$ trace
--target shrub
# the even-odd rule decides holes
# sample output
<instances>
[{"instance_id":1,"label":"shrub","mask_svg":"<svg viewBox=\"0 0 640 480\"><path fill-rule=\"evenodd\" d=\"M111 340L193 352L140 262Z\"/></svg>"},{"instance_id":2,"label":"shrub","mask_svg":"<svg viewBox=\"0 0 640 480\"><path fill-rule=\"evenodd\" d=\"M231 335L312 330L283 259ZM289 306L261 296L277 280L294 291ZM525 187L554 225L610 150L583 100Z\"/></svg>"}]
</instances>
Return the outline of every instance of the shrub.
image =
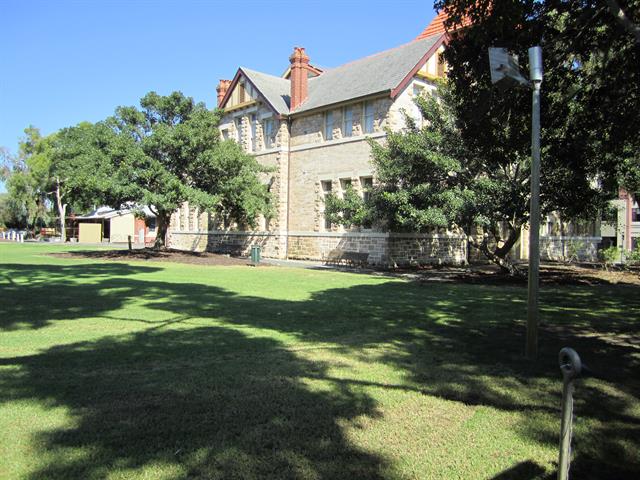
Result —
<instances>
[{"instance_id":1,"label":"shrub","mask_svg":"<svg viewBox=\"0 0 640 480\"><path fill-rule=\"evenodd\" d=\"M579 260L579 253L585 246L585 242L577 240L570 240L566 246L566 262L571 263Z\"/></svg>"},{"instance_id":2,"label":"shrub","mask_svg":"<svg viewBox=\"0 0 640 480\"><path fill-rule=\"evenodd\" d=\"M626 260L628 264L633 265L639 265L640 263L640 244L633 250L631 250L626 253Z\"/></svg>"},{"instance_id":3,"label":"shrub","mask_svg":"<svg viewBox=\"0 0 640 480\"><path fill-rule=\"evenodd\" d=\"M620 250L617 246L611 246L600 251L600 255L602 259L604 267L607 271L609 266L613 265L620 257Z\"/></svg>"}]
</instances>

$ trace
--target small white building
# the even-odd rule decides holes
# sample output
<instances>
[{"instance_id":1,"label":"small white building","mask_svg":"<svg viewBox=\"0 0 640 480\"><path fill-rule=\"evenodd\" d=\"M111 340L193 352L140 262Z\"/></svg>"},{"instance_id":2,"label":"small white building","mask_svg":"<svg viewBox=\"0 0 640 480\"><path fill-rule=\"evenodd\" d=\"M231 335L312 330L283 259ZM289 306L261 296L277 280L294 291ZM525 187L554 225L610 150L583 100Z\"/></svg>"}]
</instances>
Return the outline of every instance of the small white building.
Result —
<instances>
[{"instance_id":1,"label":"small white building","mask_svg":"<svg viewBox=\"0 0 640 480\"><path fill-rule=\"evenodd\" d=\"M103 242L114 243L127 243L130 236L133 243L140 244L149 244L154 242L156 237L156 215L147 207L142 208L143 217L136 217L134 209L122 209L118 210L108 207L100 207L85 215L69 217L67 238L74 238L81 243L99 243ZM100 225L99 229L93 225Z\"/></svg>"}]
</instances>

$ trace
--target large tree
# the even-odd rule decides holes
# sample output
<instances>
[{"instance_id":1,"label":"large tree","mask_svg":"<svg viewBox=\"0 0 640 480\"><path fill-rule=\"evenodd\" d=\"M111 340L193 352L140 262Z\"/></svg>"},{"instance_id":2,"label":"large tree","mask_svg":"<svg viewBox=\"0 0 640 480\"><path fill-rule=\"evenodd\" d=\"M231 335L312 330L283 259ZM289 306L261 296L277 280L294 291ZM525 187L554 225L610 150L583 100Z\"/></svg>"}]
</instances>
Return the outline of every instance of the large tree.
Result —
<instances>
[{"instance_id":1,"label":"large tree","mask_svg":"<svg viewBox=\"0 0 640 480\"><path fill-rule=\"evenodd\" d=\"M66 218L70 205L75 212L98 206L112 194L113 188L114 173L101 147L103 140L100 127L87 122L83 122L73 127L65 128L46 138L42 153L46 158L42 165L47 181L49 194L57 210L63 243L66 239Z\"/></svg>"},{"instance_id":2,"label":"large tree","mask_svg":"<svg viewBox=\"0 0 640 480\"><path fill-rule=\"evenodd\" d=\"M583 216L593 211L595 195L614 192L619 185L636 192L640 186L640 78L640 43L637 36L640 19L640 0L508 0L497 2L489 0L437 0L435 6L446 11L449 16L450 41L444 55L450 68L447 74L457 101L455 110L465 140L487 153L494 152L507 156L515 152L524 153L529 142L528 113L530 107L529 92L525 89L498 91L490 85L487 49L491 46L505 47L520 57L523 70L527 67L527 47L542 45L545 71L542 87L542 198L570 216ZM457 29L466 20L472 20L469 27ZM503 143L504 131L512 132ZM600 188L593 188L596 179Z\"/></svg>"},{"instance_id":3,"label":"large tree","mask_svg":"<svg viewBox=\"0 0 640 480\"><path fill-rule=\"evenodd\" d=\"M389 134L387 146L374 146L374 163L382 180L379 194L371 197L376 203L366 209L393 228L420 230L440 226L449 221L471 234L469 225L483 225L484 238L478 243L472 234L468 238L492 260L514 273L507 256L529 219L530 120L531 94L528 88L497 89L491 84L487 51L490 46L506 47L520 58L525 70L528 47L542 44L545 64L542 105L542 168L541 209L543 214L555 211L570 219L594 218L620 186L637 192L640 181L640 69L639 46L635 36L640 0L628 0L624 2L565 0L538 1L440 0L435 5L448 11L451 34L444 55L449 67L442 112L435 103L422 107L427 116L428 130ZM355 204L330 198L329 211L335 210L343 220L361 216ZM469 27L455 29L470 21Z\"/></svg>"},{"instance_id":4,"label":"large tree","mask_svg":"<svg viewBox=\"0 0 640 480\"><path fill-rule=\"evenodd\" d=\"M46 155L44 139L37 128L30 126L24 130L25 136L20 139L18 155L13 155L4 147L0 153L2 164L2 179L5 180L8 194L3 206L6 215L12 225L34 231L37 225L44 226L49 220L49 208L47 192L47 169L48 159Z\"/></svg>"},{"instance_id":5,"label":"large tree","mask_svg":"<svg viewBox=\"0 0 640 480\"><path fill-rule=\"evenodd\" d=\"M387 131L386 143L380 144L371 140L372 162L378 181L365 202L352 192L347 192L343 199L333 196L328 196L326 210L331 221L345 225L373 223L380 228L391 231L428 232L452 228L465 233L471 245L478 249L490 260L512 274L518 273L516 266L509 260L508 253L519 238L521 229L527 217L526 170L527 159L525 155L498 162L493 158L486 158L476 149L465 142L453 111L454 102L446 85L441 85L438 97L433 96L421 97L416 100L424 120L422 127L418 127L411 117L406 117L408 129L398 132Z\"/></svg>"},{"instance_id":6,"label":"large tree","mask_svg":"<svg viewBox=\"0 0 640 480\"><path fill-rule=\"evenodd\" d=\"M107 203L115 207L123 205L149 206L157 216L158 232L156 239L156 248L164 247L171 214L185 202L220 215L230 221L254 225L259 215L269 216L271 212L270 194L258 175L268 171L232 141L221 141L218 129L221 112L208 110L205 106L177 91L165 97L151 91L140 102L140 107L118 107L114 115L100 124L102 138L101 147L113 172L112 187L104 198Z\"/></svg>"}]
</instances>

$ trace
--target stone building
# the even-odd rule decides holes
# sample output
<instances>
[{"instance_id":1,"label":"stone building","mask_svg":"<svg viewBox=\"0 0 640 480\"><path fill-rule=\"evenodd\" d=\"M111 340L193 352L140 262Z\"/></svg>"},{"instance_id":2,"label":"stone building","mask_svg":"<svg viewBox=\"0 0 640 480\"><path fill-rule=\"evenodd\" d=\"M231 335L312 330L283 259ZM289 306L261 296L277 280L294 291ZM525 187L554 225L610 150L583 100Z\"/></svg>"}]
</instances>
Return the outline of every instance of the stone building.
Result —
<instances>
[{"instance_id":1,"label":"stone building","mask_svg":"<svg viewBox=\"0 0 640 480\"><path fill-rule=\"evenodd\" d=\"M446 67L441 56L447 39L443 23L445 17L442 12L410 43L331 69L315 67L304 48L295 47L284 75L276 76L240 67L232 80L221 80L217 88L218 105L225 113L220 126L222 138L235 140L262 163L274 169L264 179L274 198L277 214L267 222L263 218L257 231L249 231L223 225L186 204L172 216L169 237L170 247L192 250L229 251L246 255L252 245L261 244L264 256L276 258L323 259L335 248L368 253L368 262L383 265L415 263L461 263L467 260L467 241L457 233L404 234L361 228L346 229L329 223L324 216L324 197L330 193L340 195L350 186L364 197L376 180L370 161L371 150L368 139L384 142L386 128L397 131L405 127L404 112L409 113L419 124L422 120L414 101L415 96L435 90L435 81L445 75ZM600 241L600 221L581 229L552 215L541 225L541 258L558 260L565 259L577 249L581 258L595 259ZM523 231L522 240L512 249L514 259L527 259L528 231Z\"/></svg>"},{"instance_id":2,"label":"stone building","mask_svg":"<svg viewBox=\"0 0 640 480\"><path fill-rule=\"evenodd\" d=\"M446 37L440 18L412 42L335 68L321 69L314 66L304 48L296 47L289 59L289 66L283 76L275 76L240 67L232 80L221 80L217 88L218 106L226 112L220 125L222 138L235 140L263 164L274 168L265 179L276 203L276 216L267 222L263 219L259 231L247 231L218 224L209 216L196 211L187 204L173 216L170 231L170 246L198 250L234 250L244 254L254 243L262 246L264 256L279 258L322 259L334 248L369 253L369 262L374 264L443 262L458 263L466 259L466 242L458 234L397 234L361 228L346 229L326 222L324 215L324 196L331 192L340 195L349 185L363 196L376 180L370 161L371 148L367 140L384 141L386 127L397 131L405 126L404 111L421 121L421 117L413 101L415 96L435 89L435 80L444 75L446 68L441 57Z\"/></svg>"}]
</instances>

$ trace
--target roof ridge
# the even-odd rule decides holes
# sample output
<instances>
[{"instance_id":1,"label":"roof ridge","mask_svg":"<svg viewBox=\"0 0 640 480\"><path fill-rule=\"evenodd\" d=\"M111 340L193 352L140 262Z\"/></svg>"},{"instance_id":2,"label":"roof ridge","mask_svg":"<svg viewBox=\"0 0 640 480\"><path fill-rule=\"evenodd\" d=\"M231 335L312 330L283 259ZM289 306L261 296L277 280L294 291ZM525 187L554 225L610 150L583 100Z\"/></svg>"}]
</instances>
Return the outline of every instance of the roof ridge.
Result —
<instances>
[{"instance_id":1,"label":"roof ridge","mask_svg":"<svg viewBox=\"0 0 640 480\"><path fill-rule=\"evenodd\" d=\"M353 60L341 65L334 67L327 68L323 73L323 74L341 68L352 65L352 64L369 59L370 59L383 54L406 47L418 41L422 41L432 37L439 37L445 34L442 33L419 38L416 38L410 41L394 47L378 52L369 55L358 59ZM322 74L315 77L308 80L310 80L321 77Z\"/></svg>"},{"instance_id":2,"label":"roof ridge","mask_svg":"<svg viewBox=\"0 0 640 480\"><path fill-rule=\"evenodd\" d=\"M256 73L274 78L280 80L282 80L288 82L290 81L280 76L275 75L249 68L248 67L240 66L239 69L244 71L248 71L252 73Z\"/></svg>"}]
</instances>

